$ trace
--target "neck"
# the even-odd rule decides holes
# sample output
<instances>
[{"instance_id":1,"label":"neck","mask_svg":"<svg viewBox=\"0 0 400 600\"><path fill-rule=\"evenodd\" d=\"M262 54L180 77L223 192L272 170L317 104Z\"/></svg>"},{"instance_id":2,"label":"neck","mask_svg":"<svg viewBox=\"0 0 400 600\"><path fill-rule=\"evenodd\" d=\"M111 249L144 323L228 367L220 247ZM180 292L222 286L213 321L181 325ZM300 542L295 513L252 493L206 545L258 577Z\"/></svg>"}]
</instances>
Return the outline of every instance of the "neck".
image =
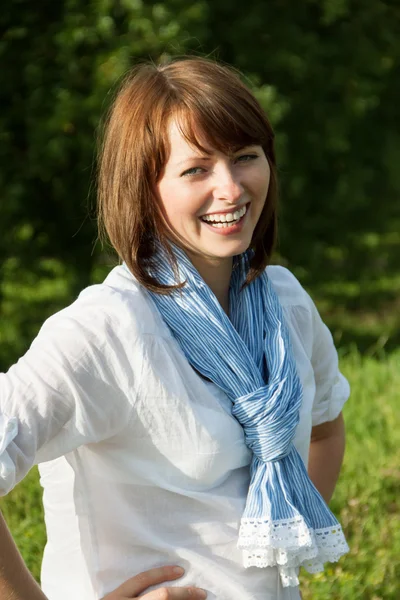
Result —
<instances>
[{"instance_id":1,"label":"neck","mask_svg":"<svg viewBox=\"0 0 400 600\"><path fill-rule=\"evenodd\" d=\"M233 259L229 257L221 259L209 259L202 256L195 255L186 251L192 263L199 273L202 278L212 291L221 305L226 314L229 315L229 289L232 271Z\"/></svg>"}]
</instances>

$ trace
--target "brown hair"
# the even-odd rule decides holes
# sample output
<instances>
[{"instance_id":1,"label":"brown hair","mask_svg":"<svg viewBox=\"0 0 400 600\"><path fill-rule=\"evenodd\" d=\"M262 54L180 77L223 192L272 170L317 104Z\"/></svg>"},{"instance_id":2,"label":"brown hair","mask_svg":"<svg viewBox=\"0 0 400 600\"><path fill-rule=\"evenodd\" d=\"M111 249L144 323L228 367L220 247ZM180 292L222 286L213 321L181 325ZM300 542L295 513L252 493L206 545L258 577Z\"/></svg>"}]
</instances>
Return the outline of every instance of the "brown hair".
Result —
<instances>
[{"instance_id":1,"label":"brown hair","mask_svg":"<svg viewBox=\"0 0 400 600\"><path fill-rule=\"evenodd\" d=\"M246 281L246 285L256 278L269 263L276 239L277 227L277 191L276 168L272 128L261 106L233 69L208 59L186 57L158 66L148 62L135 66L126 77L106 118L102 140L99 151L98 196L98 215L100 236L104 239L106 233L115 250L141 284L153 292L166 293L174 288L163 286L149 274L155 249L154 240L159 240L166 249L176 274L176 264L169 243L168 229L154 189L169 155L168 126L171 116L177 116L188 141L204 151L195 131L205 132L208 143L217 150L227 152L251 145L262 145L269 163L271 172L269 188L264 208L254 231L251 244L254 253Z\"/></svg>"}]
</instances>

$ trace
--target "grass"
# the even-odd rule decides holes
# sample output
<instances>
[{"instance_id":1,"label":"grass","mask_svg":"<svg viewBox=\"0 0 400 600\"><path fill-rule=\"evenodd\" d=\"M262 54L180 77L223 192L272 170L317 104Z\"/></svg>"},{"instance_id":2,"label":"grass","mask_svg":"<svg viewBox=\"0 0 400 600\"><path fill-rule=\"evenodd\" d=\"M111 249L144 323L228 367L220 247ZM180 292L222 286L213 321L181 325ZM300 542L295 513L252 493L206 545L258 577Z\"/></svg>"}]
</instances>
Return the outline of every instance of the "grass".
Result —
<instances>
[{"instance_id":1,"label":"grass","mask_svg":"<svg viewBox=\"0 0 400 600\"><path fill-rule=\"evenodd\" d=\"M397 600L400 596L400 411L399 399L400 373L400 351L387 356L382 356L380 360L375 357L363 357L354 352L342 358L341 365L352 386L352 396L344 410L347 430L347 451L340 480L335 493L332 506L344 528L350 547L350 553L337 564L328 567L324 574L303 577L303 600L340 600Z\"/></svg>"},{"instance_id":2,"label":"grass","mask_svg":"<svg viewBox=\"0 0 400 600\"><path fill-rule=\"evenodd\" d=\"M336 564L328 566L324 573L312 576L302 575L303 600L398 600L400 596L400 396L400 352L378 356L362 356L354 350L341 358L342 371L350 380L352 387L352 396L344 410L347 429L347 451L341 476L332 505L343 526L351 549L349 554ZM45 538L37 472L33 469L28 477L0 503L2 509L24 558L35 577L39 577L40 560Z\"/></svg>"}]
</instances>

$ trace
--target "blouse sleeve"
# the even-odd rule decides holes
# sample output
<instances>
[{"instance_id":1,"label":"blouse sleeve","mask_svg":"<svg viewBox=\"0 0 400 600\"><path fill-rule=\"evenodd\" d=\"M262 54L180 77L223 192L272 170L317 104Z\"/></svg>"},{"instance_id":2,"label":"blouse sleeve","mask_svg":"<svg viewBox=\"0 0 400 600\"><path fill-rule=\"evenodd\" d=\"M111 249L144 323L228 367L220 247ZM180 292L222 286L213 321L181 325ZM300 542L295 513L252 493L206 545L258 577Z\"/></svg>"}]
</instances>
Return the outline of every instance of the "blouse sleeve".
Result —
<instances>
[{"instance_id":1,"label":"blouse sleeve","mask_svg":"<svg viewBox=\"0 0 400 600\"><path fill-rule=\"evenodd\" d=\"M339 371L338 356L330 331L323 322L313 301L293 274L286 268L279 266L270 266L267 271L282 304L293 318L291 325L296 331L296 336L299 340L308 359L311 363L314 375L316 389L312 407L312 425L315 426L337 418L349 396L350 390L347 380Z\"/></svg>"},{"instance_id":2,"label":"blouse sleeve","mask_svg":"<svg viewBox=\"0 0 400 600\"><path fill-rule=\"evenodd\" d=\"M311 311L313 339L311 361L314 373L316 389L312 412L312 425L315 426L336 419L339 415L350 394L350 388L347 380L341 373L339 369L338 356L331 333L327 327L323 322L314 303L308 294L306 293L310 312Z\"/></svg>"},{"instance_id":3,"label":"blouse sleeve","mask_svg":"<svg viewBox=\"0 0 400 600\"><path fill-rule=\"evenodd\" d=\"M100 441L115 434L129 419L131 404L128 397L126 382L129 378L130 368L123 350L122 336L102 306L78 299L74 304L47 320L26 354L5 373L0 373L0 496L8 493L26 474L33 464L54 459L75 449L81 445Z\"/></svg>"}]
</instances>

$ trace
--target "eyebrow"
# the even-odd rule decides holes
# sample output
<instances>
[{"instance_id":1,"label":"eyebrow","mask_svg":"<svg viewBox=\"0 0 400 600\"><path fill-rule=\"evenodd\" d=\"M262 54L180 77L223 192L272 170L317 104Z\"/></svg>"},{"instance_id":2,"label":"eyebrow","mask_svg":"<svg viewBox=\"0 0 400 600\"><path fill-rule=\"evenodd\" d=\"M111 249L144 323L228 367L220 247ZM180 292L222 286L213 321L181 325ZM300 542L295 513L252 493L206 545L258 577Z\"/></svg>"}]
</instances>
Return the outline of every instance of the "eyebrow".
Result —
<instances>
[{"instance_id":1,"label":"eyebrow","mask_svg":"<svg viewBox=\"0 0 400 600\"><path fill-rule=\"evenodd\" d=\"M212 155L210 156L203 157L199 156L192 156L185 159L176 163L176 166L179 166L186 163L193 161L208 161L212 159Z\"/></svg>"},{"instance_id":2,"label":"eyebrow","mask_svg":"<svg viewBox=\"0 0 400 600\"><path fill-rule=\"evenodd\" d=\"M179 166L185 163L187 163L193 161L207 161L212 160L214 154L212 153L211 152L209 156L202 157L204 156L198 156L194 155L176 163L176 166ZM251 145L242 146L238 148L233 151L234 154L243 150L249 149L256 145L257 144L249 144Z\"/></svg>"}]
</instances>

